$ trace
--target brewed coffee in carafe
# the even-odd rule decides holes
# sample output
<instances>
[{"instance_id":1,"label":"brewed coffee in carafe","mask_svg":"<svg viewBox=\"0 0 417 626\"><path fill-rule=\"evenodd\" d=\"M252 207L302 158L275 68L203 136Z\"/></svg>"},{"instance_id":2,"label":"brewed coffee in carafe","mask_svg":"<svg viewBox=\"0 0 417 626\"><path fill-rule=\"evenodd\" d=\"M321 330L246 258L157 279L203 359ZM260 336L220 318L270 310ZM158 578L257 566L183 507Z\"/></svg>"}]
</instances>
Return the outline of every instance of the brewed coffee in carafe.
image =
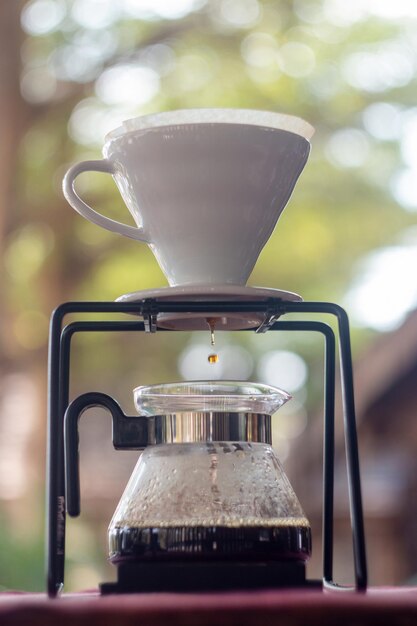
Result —
<instances>
[{"instance_id":1,"label":"brewed coffee in carafe","mask_svg":"<svg viewBox=\"0 0 417 626\"><path fill-rule=\"evenodd\" d=\"M148 415L157 439L166 443L150 446L142 453L113 517L109 529L109 559L114 563L145 560L206 560L305 561L309 557L311 549L310 525L271 445L271 415L290 398L284 391L258 384L217 381L213 382L193 382L142 387L135 390L136 407L141 415Z\"/></svg>"}]
</instances>

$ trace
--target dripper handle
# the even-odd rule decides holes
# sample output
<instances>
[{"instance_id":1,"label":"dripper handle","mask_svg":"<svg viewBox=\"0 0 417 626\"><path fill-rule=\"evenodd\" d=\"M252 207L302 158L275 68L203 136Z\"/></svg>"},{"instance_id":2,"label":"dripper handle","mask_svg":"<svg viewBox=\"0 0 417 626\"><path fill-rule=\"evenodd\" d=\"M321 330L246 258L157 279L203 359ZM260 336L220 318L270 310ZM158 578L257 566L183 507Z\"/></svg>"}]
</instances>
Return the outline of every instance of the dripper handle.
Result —
<instances>
[{"instance_id":1,"label":"dripper handle","mask_svg":"<svg viewBox=\"0 0 417 626\"><path fill-rule=\"evenodd\" d=\"M72 517L77 517L80 513L80 487L79 464L79 443L78 422L83 412L92 407L104 407L112 414L113 434L113 444L116 449L134 449L139 450L145 448L148 444L148 418L140 416L128 416L124 414L119 404L112 398L106 394L95 392L90 392L77 397L69 404L64 417L64 437L65 471L67 506L67 512Z\"/></svg>"},{"instance_id":2,"label":"dripper handle","mask_svg":"<svg viewBox=\"0 0 417 626\"><path fill-rule=\"evenodd\" d=\"M80 173L91 171L108 173L112 175L116 173L114 164L108 159L90 160L81 162L74 165L68 170L63 179L63 192L66 199L73 208L81 215L93 223L110 231L118 233L133 239L147 243L151 243L143 228L139 226L132 226L125 224L104 216L93 209L81 199L75 190L74 182L77 177Z\"/></svg>"}]
</instances>

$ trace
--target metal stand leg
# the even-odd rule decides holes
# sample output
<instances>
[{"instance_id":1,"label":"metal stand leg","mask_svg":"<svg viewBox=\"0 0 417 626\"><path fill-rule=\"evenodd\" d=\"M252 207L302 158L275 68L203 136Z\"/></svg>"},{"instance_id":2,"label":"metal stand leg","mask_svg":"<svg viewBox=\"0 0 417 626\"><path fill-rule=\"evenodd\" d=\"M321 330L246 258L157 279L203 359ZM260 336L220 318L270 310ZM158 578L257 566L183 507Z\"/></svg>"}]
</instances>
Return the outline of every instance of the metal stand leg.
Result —
<instances>
[{"instance_id":1,"label":"metal stand leg","mask_svg":"<svg viewBox=\"0 0 417 626\"><path fill-rule=\"evenodd\" d=\"M354 399L353 370L348 316L342 307L333 303L311 302L301 302L297 303L284 303L285 312L327 313L336 316L338 321L342 396L346 450L350 511L353 543L356 590L366 591L367 583L367 570L364 525L360 478L359 457ZM329 587L336 587L334 583L329 583Z\"/></svg>"},{"instance_id":2,"label":"metal stand leg","mask_svg":"<svg viewBox=\"0 0 417 626\"><path fill-rule=\"evenodd\" d=\"M63 320L67 314L81 312L102 312L137 313L140 308L138 305L129 303L73 303L61 304L53 313L51 317L49 341L48 376L48 426L47 449L47 470L46 481L47 487L46 548L47 589L49 597L55 597L63 587L64 577L65 547L65 484L64 461L63 426L64 413L68 405L69 385L70 341L61 336ZM141 322L130 322L138 327Z\"/></svg>"}]
</instances>

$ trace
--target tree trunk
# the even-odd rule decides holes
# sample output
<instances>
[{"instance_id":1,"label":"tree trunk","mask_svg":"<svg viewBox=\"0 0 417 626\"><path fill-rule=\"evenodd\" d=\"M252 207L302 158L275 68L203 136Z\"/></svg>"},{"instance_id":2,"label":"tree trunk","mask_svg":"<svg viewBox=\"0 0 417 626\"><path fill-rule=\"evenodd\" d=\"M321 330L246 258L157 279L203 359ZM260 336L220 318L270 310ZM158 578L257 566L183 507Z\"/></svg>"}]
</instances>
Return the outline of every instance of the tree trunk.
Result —
<instances>
[{"instance_id":1,"label":"tree trunk","mask_svg":"<svg viewBox=\"0 0 417 626\"><path fill-rule=\"evenodd\" d=\"M20 141L24 133L25 122L27 118L28 106L20 96L21 46L23 35L20 26L20 16L22 3L18 1L11 2L0 2L0 138L0 257L4 254L7 237L13 228L17 213L15 187L15 181ZM10 320L5 299L5 284L4 275L0 285L0 373L9 367L11 359L8 348L10 333Z\"/></svg>"},{"instance_id":2,"label":"tree trunk","mask_svg":"<svg viewBox=\"0 0 417 626\"><path fill-rule=\"evenodd\" d=\"M24 121L27 115L27 106L20 96L20 74L21 70L20 51L22 39L22 32L20 28L20 22L21 2L0 2L0 83L1 87L0 104L0 199L0 250L3 250L4 239L13 221L14 197L13 186L20 140L24 131Z\"/></svg>"}]
</instances>

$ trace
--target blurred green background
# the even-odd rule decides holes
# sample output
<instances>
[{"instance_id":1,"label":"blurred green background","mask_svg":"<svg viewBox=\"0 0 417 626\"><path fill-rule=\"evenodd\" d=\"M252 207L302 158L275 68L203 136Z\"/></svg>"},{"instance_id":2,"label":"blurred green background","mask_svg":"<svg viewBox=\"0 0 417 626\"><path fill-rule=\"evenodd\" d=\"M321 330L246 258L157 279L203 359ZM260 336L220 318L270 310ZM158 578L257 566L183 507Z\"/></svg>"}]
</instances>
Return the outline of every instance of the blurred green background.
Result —
<instances>
[{"instance_id":1,"label":"blurred green background","mask_svg":"<svg viewBox=\"0 0 417 626\"><path fill-rule=\"evenodd\" d=\"M311 300L338 301L351 315L355 358L360 358L379 335L397 329L417 300L417 105L417 5L411 0L275 0L36 0L0 3L0 241L2 260L0 327L0 584L2 588L43 590L44 475L46 427L47 324L53 307L67 300L112 300L124 293L167 284L147 246L104 231L83 219L66 204L61 191L61 179L71 162L100 157L105 134L126 119L145 114L182 108L225 107L278 111L302 117L316 127L310 160L276 229L261 255L248 284L292 290ZM276 427L276 445L284 461L320 402L321 347L308 337L273 338L225 333L217 338L222 363L216 371L207 369L208 332L143 338L87 337L75 340L71 396L94 389L112 394L132 413L132 387L190 377L244 377L280 385L295 395L294 409ZM67 589L87 588L112 574L106 567L106 527L136 456L111 450L109 422L98 412L82 424L83 516L69 525ZM116 219L127 221L127 212L110 177L94 174L80 178L78 188L89 203ZM399 582L388 570L382 583Z\"/></svg>"}]
</instances>

